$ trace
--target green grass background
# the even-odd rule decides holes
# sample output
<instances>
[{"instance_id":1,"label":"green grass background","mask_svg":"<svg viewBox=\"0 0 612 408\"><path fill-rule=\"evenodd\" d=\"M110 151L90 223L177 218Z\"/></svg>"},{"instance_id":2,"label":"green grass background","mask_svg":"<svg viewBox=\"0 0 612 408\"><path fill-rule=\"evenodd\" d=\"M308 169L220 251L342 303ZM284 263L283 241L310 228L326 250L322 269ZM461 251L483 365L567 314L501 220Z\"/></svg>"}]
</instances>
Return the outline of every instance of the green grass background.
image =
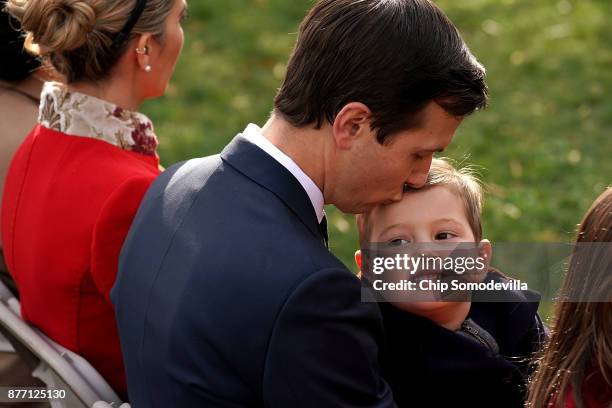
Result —
<instances>
[{"instance_id":1,"label":"green grass background","mask_svg":"<svg viewBox=\"0 0 612 408\"><path fill-rule=\"evenodd\" d=\"M570 242L577 223L592 201L612 180L612 26L608 20L612 13L612 2L605 0L438 0L438 4L456 24L475 55L486 66L491 96L490 108L467 119L458 132L454 143L445 155L477 165L487 188L487 200L484 212L485 236L495 242ZM186 45L166 97L146 103L143 109L154 121L161 142L160 155L165 166L184 159L216 153L250 122L264 124L271 110L273 97L284 76L286 61L294 43L299 22L314 2L306 0L191 0L189 17L185 24ZM353 218L329 208L331 247L334 253L354 270L353 253L358 246Z\"/></svg>"}]
</instances>

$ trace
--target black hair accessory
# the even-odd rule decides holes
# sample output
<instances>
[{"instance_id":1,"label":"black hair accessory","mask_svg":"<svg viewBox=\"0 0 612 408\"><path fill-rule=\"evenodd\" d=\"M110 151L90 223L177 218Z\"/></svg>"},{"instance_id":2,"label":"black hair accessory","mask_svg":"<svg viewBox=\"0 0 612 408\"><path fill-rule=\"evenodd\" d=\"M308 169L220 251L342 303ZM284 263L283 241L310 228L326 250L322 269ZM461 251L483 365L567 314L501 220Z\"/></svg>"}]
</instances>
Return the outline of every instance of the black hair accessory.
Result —
<instances>
[{"instance_id":1,"label":"black hair accessory","mask_svg":"<svg viewBox=\"0 0 612 408\"><path fill-rule=\"evenodd\" d=\"M126 40L129 36L144 10L146 6L147 0L137 0L136 5L132 11L129 18L124 26L118 34L114 37L112 47L117 48L121 46Z\"/></svg>"}]
</instances>

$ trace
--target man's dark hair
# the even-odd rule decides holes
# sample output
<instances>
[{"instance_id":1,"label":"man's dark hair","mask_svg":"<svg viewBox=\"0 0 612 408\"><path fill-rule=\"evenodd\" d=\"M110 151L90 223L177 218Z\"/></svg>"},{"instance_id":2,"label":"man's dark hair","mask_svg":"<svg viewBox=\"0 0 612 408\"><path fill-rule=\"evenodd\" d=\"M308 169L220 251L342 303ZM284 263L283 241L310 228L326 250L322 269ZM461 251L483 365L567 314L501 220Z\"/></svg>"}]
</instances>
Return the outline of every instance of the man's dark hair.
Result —
<instances>
[{"instance_id":1,"label":"man's dark hair","mask_svg":"<svg viewBox=\"0 0 612 408\"><path fill-rule=\"evenodd\" d=\"M40 61L33 56L27 53L24 49L24 39L19 30L19 23L4 11L6 0L0 0L0 61L3 61L0 65L0 79L10 82L18 82L23 80L30 76L32 72L38 69L41 65Z\"/></svg>"},{"instance_id":2,"label":"man's dark hair","mask_svg":"<svg viewBox=\"0 0 612 408\"><path fill-rule=\"evenodd\" d=\"M275 110L296 127L312 125L319 129L325 120L332 124L336 115L348 102L363 102L372 112L372 126L377 132L378 142L383 143L394 133L418 126L423 108L433 100L453 116L465 116L486 106L487 88L484 81L485 71L470 51L453 24L440 9L428 0L319 0L301 24L298 38L288 66L285 80L275 99Z\"/></svg>"}]
</instances>

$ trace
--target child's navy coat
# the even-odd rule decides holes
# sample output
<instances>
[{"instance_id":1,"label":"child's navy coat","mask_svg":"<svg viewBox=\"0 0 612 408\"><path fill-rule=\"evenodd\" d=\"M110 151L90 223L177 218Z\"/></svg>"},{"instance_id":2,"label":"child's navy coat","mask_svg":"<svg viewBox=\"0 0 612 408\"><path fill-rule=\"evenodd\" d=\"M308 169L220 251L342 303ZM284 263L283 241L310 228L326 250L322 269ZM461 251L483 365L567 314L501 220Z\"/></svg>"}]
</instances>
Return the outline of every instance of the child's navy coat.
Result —
<instances>
[{"instance_id":1,"label":"child's navy coat","mask_svg":"<svg viewBox=\"0 0 612 408\"><path fill-rule=\"evenodd\" d=\"M545 328L537 313L540 295L531 291L509 291L504 293L505 303L485 303L473 302L468 316L495 339L499 348L498 354L472 338L444 328L423 317L404 312L387 303L381 303L381 307L386 333L386 344L381 361L383 376L390 385L399 408L410 407L426 408L449 407L485 407L489 408L508 407L523 407L529 366L529 359L546 338ZM505 281L500 275L490 271L486 280Z\"/></svg>"}]
</instances>

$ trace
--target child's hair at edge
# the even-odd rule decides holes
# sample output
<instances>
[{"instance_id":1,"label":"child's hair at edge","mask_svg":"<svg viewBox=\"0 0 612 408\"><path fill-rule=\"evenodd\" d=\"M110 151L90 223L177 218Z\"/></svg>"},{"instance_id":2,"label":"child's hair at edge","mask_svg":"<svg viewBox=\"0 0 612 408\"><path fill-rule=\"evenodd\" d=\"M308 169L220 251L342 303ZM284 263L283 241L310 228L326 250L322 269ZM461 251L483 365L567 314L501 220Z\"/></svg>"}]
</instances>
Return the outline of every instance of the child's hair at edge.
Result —
<instances>
[{"instance_id":1,"label":"child's hair at edge","mask_svg":"<svg viewBox=\"0 0 612 408\"><path fill-rule=\"evenodd\" d=\"M587 245L583 248L574 249L565 279L560 292L561 298L572 300L571 302L558 302L555 306L550 338L535 362L536 368L530 383L527 403L527 407L532 408L549 407L554 400L554 407L563 407L570 386L578 408L585 407L582 395L582 385L590 375L600 375L606 383L608 387L612 387L612 305L612 275L609 273L612 267L612 252L609 245ZM595 201L584 217L579 227L576 239L577 244L586 243L612 243L612 187L608 187ZM609 301L589 302L588 299L605 299Z\"/></svg>"},{"instance_id":2,"label":"child's hair at edge","mask_svg":"<svg viewBox=\"0 0 612 408\"><path fill-rule=\"evenodd\" d=\"M433 158L431 168L427 180L424 186L418 190L411 189L407 189L406 193L413 191L425 190L437 186L443 186L451 189L451 191L461 198L465 206L466 216L472 231L476 242L482 241L482 229L481 216L484 199L481 183L477 176L475 169L471 166L454 166L449 158ZM359 233L360 244L365 244L370 240L371 234L371 212L357 215L357 222Z\"/></svg>"}]
</instances>

